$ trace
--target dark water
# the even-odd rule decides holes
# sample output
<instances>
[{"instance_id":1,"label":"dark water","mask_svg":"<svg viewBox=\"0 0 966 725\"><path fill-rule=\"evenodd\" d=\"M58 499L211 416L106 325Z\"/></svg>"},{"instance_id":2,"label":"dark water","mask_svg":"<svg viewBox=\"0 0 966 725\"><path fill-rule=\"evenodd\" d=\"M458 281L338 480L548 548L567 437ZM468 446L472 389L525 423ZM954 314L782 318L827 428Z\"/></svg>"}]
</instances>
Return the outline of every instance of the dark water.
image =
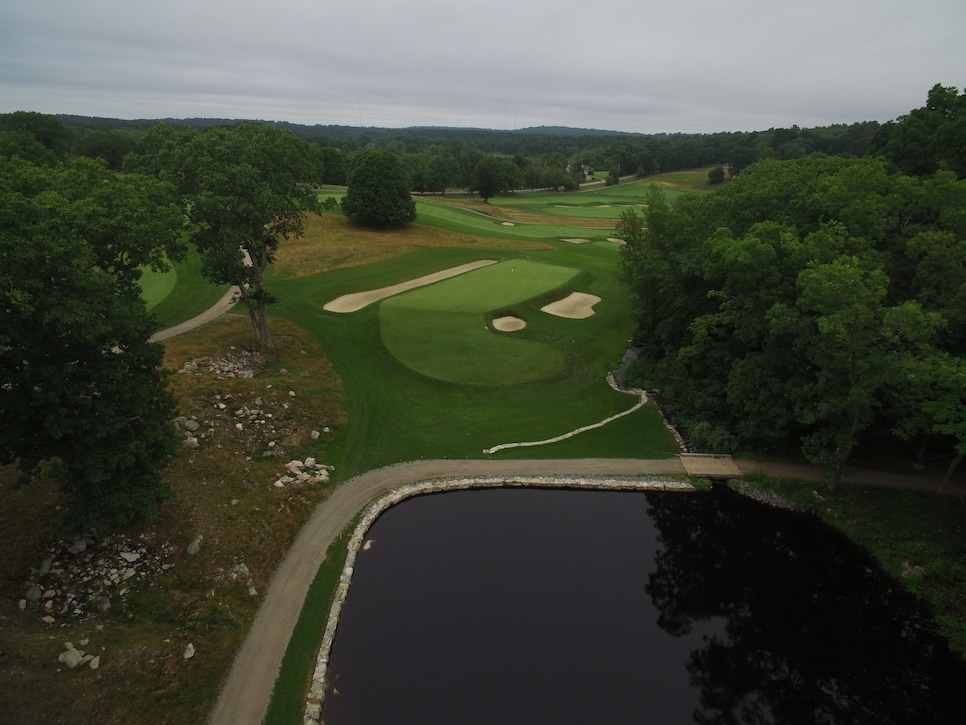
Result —
<instances>
[{"instance_id":1,"label":"dark water","mask_svg":"<svg viewBox=\"0 0 966 725\"><path fill-rule=\"evenodd\" d=\"M551 723L959 723L966 717L966 667L951 654L915 601L883 575L868 556L810 517L762 506L728 491L689 493L609 493L553 490L493 489L416 497L383 514L370 531L371 549L360 553L331 656L323 721L328 725Z\"/></svg>"}]
</instances>

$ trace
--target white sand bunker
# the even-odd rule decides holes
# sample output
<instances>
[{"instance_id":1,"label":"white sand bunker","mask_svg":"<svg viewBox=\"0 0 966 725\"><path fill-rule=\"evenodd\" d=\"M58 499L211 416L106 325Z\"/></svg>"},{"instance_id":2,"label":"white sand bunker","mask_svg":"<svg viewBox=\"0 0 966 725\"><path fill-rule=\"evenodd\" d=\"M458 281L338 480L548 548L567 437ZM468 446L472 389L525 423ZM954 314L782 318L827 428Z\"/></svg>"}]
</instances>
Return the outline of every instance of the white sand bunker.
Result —
<instances>
[{"instance_id":1,"label":"white sand bunker","mask_svg":"<svg viewBox=\"0 0 966 725\"><path fill-rule=\"evenodd\" d=\"M607 241L620 244L626 244L625 240L619 238L613 237L608 237Z\"/></svg>"},{"instance_id":2,"label":"white sand bunker","mask_svg":"<svg viewBox=\"0 0 966 725\"><path fill-rule=\"evenodd\" d=\"M588 243L592 240L585 238L564 238L561 240L569 243L578 244Z\"/></svg>"},{"instance_id":3,"label":"white sand bunker","mask_svg":"<svg viewBox=\"0 0 966 725\"><path fill-rule=\"evenodd\" d=\"M503 226L512 227L516 225L512 222L505 221L501 223Z\"/></svg>"},{"instance_id":4,"label":"white sand bunker","mask_svg":"<svg viewBox=\"0 0 966 725\"><path fill-rule=\"evenodd\" d=\"M526 322L521 318L511 315L505 315L492 320L492 325L494 329L503 332L512 332L524 329Z\"/></svg>"},{"instance_id":5,"label":"white sand bunker","mask_svg":"<svg viewBox=\"0 0 966 725\"><path fill-rule=\"evenodd\" d=\"M405 282L377 289L345 295L335 299L324 305L323 309L332 312L347 313L359 310L372 303L405 291L437 282L463 273L494 264L497 260L481 260L446 269Z\"/></svg>"},{"instance_id":6,"label":"white sand bunker","mask_svg":"<svg viewBox=\"0 0 966 725\"><path fill-rule=\"evenodd\" d=\"M595 295L579 292L573 292L567 297L542 307L541 311L560 317L572 319L585 319L595 314L593 307L596 303L600 302L601 298Z\"/></svg>"}]
</instances>

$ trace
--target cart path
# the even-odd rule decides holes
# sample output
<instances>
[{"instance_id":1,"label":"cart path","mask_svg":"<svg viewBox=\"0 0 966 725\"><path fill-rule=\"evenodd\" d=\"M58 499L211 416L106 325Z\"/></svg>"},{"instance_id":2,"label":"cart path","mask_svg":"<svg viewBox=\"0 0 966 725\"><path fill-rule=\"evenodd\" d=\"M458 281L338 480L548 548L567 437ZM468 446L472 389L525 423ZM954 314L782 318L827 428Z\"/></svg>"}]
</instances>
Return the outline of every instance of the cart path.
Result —
<instances>
[{"instance_id":1,"label":"cart path","mask_svg":"<svg viewBox=\"0 0 966 725\"><path fill-rule=\"evenodd\" d=\"M273 576L253 625L234 662L209 721L213 725L260 725L265 715L278 672L309 587L324 558L329 546L359 510L379 495L402 485L437 478L482 476L588 476L685 475L686 471L680 458L653 460L621 459L519 460L433 460L402 463L363 473L343 483L318 506L301 530ZM937 491L939 479L924 474L916 476L868 471L857 471L843 479L843 484L860 483ZM820 482L823 478L818 467L743 460L734 461L743 473L761 471L773 476ZM958 476L949 484L949 493L966 496L966 483Z\"/></svg>"},{"instance_id":2,"label":"cart path","mask_svg":"<svg viewBox=\"0 0 966 725\"><path fill-rule=\"evenodd\" d=\"M156 332L148 341L153 342L158 342L184 333L214 320L228 312L236 302L238 295L237 288L233 286L214 305L195 317L173 326Z\"/></svg>"}]
</instances>

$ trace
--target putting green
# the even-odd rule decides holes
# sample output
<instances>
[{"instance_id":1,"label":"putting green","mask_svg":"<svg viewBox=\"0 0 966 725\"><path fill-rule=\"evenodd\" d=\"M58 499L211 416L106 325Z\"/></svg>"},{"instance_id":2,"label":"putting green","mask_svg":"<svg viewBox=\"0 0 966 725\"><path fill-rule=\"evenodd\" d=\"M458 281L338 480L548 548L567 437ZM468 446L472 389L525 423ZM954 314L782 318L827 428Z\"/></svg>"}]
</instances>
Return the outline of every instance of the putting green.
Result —
<instances>
[{"instance_id":1,"label":"putting green","mask_svg":"<svg viewBox=\"0 0 966 725\"><path fill-rule=\"evenodd\" d=\"M435 284L400 294L381 302L379 314L381 335L384 343L393 356L409 368L430 377L450 382L491 385L516 384L546 379L559 373L565 366L564 355L547 342L499 333L487 325L489 313L516 306L561 287L579 273L578 269L517 259L502 262Z\"/></svg>"}]
</instances>

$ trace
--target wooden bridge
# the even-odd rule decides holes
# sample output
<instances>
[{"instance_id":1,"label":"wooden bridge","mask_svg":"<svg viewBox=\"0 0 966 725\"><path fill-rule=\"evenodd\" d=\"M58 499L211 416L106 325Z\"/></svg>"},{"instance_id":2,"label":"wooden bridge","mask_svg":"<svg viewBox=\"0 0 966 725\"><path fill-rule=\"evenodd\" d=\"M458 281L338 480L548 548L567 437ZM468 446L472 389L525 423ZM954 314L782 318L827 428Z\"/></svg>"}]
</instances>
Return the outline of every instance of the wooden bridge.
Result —
<instances>
[{"instance_id":1,"label":"wooden bridge","mask_svg":"<svg viewBox=\"0 0 966 725\"><path fill-rule=\"evenodd\" d=\"M730 455L708 454L690 454L680 454L680 458L688 474L695 477L708 479L714 482L726 482L731 479L742 477L742 472L734 462Z\"/></svg>"}]
</instances>

